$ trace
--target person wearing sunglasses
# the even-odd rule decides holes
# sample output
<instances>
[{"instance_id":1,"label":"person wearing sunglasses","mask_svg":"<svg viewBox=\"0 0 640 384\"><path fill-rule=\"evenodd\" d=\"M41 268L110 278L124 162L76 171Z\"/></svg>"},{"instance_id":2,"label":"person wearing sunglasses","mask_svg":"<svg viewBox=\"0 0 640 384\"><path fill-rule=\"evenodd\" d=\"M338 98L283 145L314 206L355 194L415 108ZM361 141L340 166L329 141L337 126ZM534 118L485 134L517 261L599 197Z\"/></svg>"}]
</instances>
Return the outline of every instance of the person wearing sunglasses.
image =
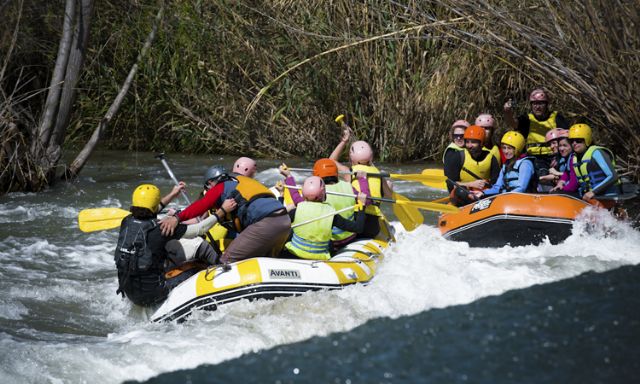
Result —
<instances>
[{"instance_id":1,"label":"person wearing sunglasses","mask_svg":"<svg viewBox=\"0 0 640 384\"><path fill-rule=\"evenodd\" d=\"M619 178L615 169L615 158L613 152L605 147L594 145L592 137L592 130L590 126L586 124L574 124L569 130L569 139L574 153L572 157L572 165L579 184L579 193L583 200L587 201L597 197L603 198L610 197L615 197L621 193L621 183Z\"/></svg>"},{"instance_id":2,"label":"person wearing sunglasses","mask_svg":"<svg viewBox=\"0 0 640 384\"><path fill-rule=\"evenodd\" d=\"M465 146L464 137L465 130L470 126L470 123L465 120L457 120L452 125L449 132L449 137L452 142L448 145L443 154L443 164L447 162L447 157L454 156L460 151L464 151Z\"/></svg>"}]
</instances>

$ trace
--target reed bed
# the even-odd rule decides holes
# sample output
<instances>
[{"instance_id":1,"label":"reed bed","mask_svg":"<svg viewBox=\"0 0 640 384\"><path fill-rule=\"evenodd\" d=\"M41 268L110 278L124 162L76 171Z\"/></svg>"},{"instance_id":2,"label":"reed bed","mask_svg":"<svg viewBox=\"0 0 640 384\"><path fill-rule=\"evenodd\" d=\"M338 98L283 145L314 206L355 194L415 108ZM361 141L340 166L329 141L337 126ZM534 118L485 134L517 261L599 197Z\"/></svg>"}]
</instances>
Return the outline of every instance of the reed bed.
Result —
<instances>
[{"instance_id":1,"label":"reed bed","mask_svg":"<svg viewBox=\"0 0 640 384\"><path fill-rule=\"evenodd\" d=\"M299 156L310 158L328 155L341 136L333 118L345 112L358 138L372 142L379 159L390 161L415 161L438 160L447 141L447 130L452 121L461 118L472 120L480 113L493 113L499 123L498 136L505 130L501 108L508 98L516 99L519 114L528 111L527 94L538 85L551 90L554 106L575 122L589 122L595 129L597 142L614 148L625 173L637 178L640 161L640 137L636 129L640 116L640 103L634 89L640 77L640 12L637 1L586 0L582 3L545 0L524 2L453 0L411 1L252 1L213 0L204 2L171 1L148 60L142 64L129 97L103 137L103 148L280 157ZM155 0L134 2L106 1L97 2L91 44L72 122L67 133L66 152L84 144L103 116L134 59L158 8ZM21 93L35 95L14 104L10 119L4 110L0 124L10 121L26 127L37 118L37 108L56 46L56 26L60 16L55 2L48 2L48 15L24 19L17 44L1 82L5 96L22 73ZM9 32L4 32L0 53L8 52ZM8 7L4 12L15 19Z\"/></svg>"}]
</instances>

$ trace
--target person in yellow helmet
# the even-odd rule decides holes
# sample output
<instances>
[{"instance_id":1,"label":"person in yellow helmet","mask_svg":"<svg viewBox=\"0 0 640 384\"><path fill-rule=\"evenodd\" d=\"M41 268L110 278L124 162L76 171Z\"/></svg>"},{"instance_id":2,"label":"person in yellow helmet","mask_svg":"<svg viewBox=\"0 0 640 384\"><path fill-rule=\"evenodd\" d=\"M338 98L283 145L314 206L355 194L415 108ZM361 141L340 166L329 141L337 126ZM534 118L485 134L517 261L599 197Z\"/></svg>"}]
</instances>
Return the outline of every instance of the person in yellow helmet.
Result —
<instances>
[{"instance_id":1,"label":"person in yellow helmet","mask_svg":"<svg viewBox=\"0 0 640 384\"><path fill-rule=\"evenodd\" d=\"M614 197L621 193L621 183L615 169L615 158L612 151L604 147L593 145L592 131L590 126L586 124L574 124L569 130L569 140L573 148L572 166L578 181L579 187L579 193L583 200L590 200L596 197Z\"/></svg>"},{"instance_id":2,"label":"person in yellow helmet","mask_svg":"<svg viewBox=\"0 0 640 384\"><path fill-rule=\"evenodd\" d=\"M135 304L143 306L151 306L164 300L171 289L195 273L197 269L182 270L183 265L194 260L172 260L166 248L170 241L183 238L192 238L203 235L217 220L215 214L198 224L186 225L179 225L171 236L163 236L157 221L157 214L160 207L167 203L166 197L161 200L159 189L153 184L142 184L135 189L132 195L131 215L124 218L121 224L114 259L118 273L118 288L117 293L121 293ZM194 254L201 256L204 263L211 264L215 262L215 251L204 241L202 246L209 248ZM230 199L223 204L223 208L230 210L235 209L236 204L234 200Z\"/></svg>"},{"instance_id":3,"label":"person in yellow helmet","mask_svg":"<svg viewBox=\"0 0 640 384\"><path fill-rule=\"evenodd\" d=\"M501 144L501 148L505 156L506 160L502 167L497 182L490 188L483 191L483 196L489 196L507 192L535 192L536 188L536 181L533 160L524 153L525 145L525 139L523 135L516 131L509 131L502 137Z\"/></svg>"}]
</instances>

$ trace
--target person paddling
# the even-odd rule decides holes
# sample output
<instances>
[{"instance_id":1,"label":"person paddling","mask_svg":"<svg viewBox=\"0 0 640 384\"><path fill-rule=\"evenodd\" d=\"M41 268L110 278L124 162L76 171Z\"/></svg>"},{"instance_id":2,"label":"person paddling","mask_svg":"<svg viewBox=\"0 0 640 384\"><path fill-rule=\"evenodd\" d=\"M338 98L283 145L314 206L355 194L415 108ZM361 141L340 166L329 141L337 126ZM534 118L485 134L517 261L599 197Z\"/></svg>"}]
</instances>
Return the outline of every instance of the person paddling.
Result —
<instances>
[{"instance_id":1,"label":"person paddling","mask_svg":"<svg viewBox=\"0 0 640 384\"><path fill-rule=\"evenodd\" d=\"M326 201L326 189L324 181L319 176L311 176L305 180L302 188L303 202L299 203L295 209L290 212L294 228L291 240L285 244L286 253L282 256L293 256L305 259L322 260L327 260L331 258L330 249L330 241L332 237L334 227L354 233L360 233L364 230L365 222L364 212L360 209L356 210L353 221L336 214L330 215L337 211ZM366 195L360 193L358 199L361 206L366 202ZM304 225L296 226L298 224L313 220L323 216L327 216Z\"/></svg>"},{"instance_id":2,"label":"person paddling","mask_svg":"<svg viewBox=\"0 0 640 384\"><path fill-rule=\"evenodd\" d=\"M369 197L381 198L379 197L392 198L393 194L392 188L390 182L383 177L377 176L371 176L368 174L379 174L380 170L373 164L373 151L370 145L365 141L356 141L351 144L349 152L350 167L343 165L338 160L350 138L350 131L345 129L341 140L329 157L331 160L335 161L339 171L348 172L345 175L345 180L350 182L356 191L364 193ZM365 211L366 216L364 232L356 236L359 238L376 238L380 232L381 225L380 221L384 216L379 206L379 201L368 201Z\"/></svg>"},{"instance_id":3,"label":"person paddling","mask_svg":"<svg viewBox=\"0 0 640 384\"><path fill-rule=\"evenodd\" d=\"M358 194L358 191L349 183L339 177L337 165L334 161L328 158L324 158L316 161L313 167L313 176L318 176L324 181L326 190L330 192L336 192L349 195ZM342 247L355 240L357 234L335 226L332 229L332 234L331 239L332 249L337 249ZM326 194L326 202L332 206L335 210L341 210L353 206L356 201L354 197L350 197ZM295 181L285 164L279 167L281 173L286 177L285 184L291 186L296 186ZM303 196L296 191L290 189L293 201L296 206L304 200ZM352 220L354 216L354 209L349 209L338 214L348 220ZM359 182L366 182L364 179Z\"/></svg>"},{"instance_id":4,"label":"person paddling","mask_svg":"<svg viewBox=\"0 0 640 384\"><path fill-rule=\"evenodd\" d=\"M451 156L445 159L444 169L444 173L448 178L447 183L447 187L451 195L451 201L454 205L459 206L467 204L477 200L476 194L470 192L470 190L480 191L493 184L498 178L500 171L500 166L498 162L491 152L483 148L483 143L485 139L485 129L477 125L473 125L466 129L464 134L465 144L465 151L459 151L459 156Z\"/></svg>"},{"instance_id":5,"label":"person paddling","mask_svg":"<svg viewBox=\"0 0 640 384\"><path fill-rule=\"evenodd\" d=\"M217 255L207 242L203 242L198 250L183 260L176 260L167 253L166 246L170 241L183 238L193 238L203 235L217 220L215 214L199 223L190 225L178 225L170 236L163 236L157 222L157 213L161 205L166 203L165 198L161 204L159 188L151 184L142 184L135 189L132 195L131 215L124 218L121 225L114 258L118 274L118 292L135 304L143 306L151 306L164 300L171 289L198 271L193 261L198 260L210 265L214 263ZM220 213L235 209L236 203L232 198L221 203Z\"/></svg>"}]
</instances>

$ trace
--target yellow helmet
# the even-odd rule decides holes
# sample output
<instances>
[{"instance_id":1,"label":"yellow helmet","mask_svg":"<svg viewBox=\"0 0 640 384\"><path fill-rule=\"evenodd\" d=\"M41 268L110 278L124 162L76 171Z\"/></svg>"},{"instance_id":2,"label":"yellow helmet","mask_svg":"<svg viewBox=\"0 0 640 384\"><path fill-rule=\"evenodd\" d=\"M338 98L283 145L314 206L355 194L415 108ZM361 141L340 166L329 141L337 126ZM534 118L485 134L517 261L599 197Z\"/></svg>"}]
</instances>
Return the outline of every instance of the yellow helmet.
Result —
<instances>
[{"instance_id":1,"label":"yellow helmet","mask_svg":"<svg viewBox=\"0 0 640 384\"><path fill-rule=\"evenodd\" d=\"M501 140L501 144L506 144L511 146L515 148L516 154L517 156L523 152L525 145L525 139L523 135L519 132L515 131L510 131L505 133Z\"/></svg>"},{"instance_id":2,"label":"yellow helmet","mask_svg":"<svg viewBox=\"0 0 640 384\"><path fill-rule=\"evenodd\" d=\"M146 208L150 210L155 213L159 205L161 198L160 194L160 190L155 185L149 184L142 184L135 189L132 196L132 206Z\"/></svg>"},{"instance_id":3,"label":"yellow helmet","mask_svg":"<svg viewBox=\"0 0 640 384\"><path fill-rule=\"evenodd\" d=\"M580 123L582 124L575 124L570 127L569 132L569 139L584 139L587 146L590 146L592 142L592 131L590 126L586 124Z\"/></svg>"}]
</instances>

